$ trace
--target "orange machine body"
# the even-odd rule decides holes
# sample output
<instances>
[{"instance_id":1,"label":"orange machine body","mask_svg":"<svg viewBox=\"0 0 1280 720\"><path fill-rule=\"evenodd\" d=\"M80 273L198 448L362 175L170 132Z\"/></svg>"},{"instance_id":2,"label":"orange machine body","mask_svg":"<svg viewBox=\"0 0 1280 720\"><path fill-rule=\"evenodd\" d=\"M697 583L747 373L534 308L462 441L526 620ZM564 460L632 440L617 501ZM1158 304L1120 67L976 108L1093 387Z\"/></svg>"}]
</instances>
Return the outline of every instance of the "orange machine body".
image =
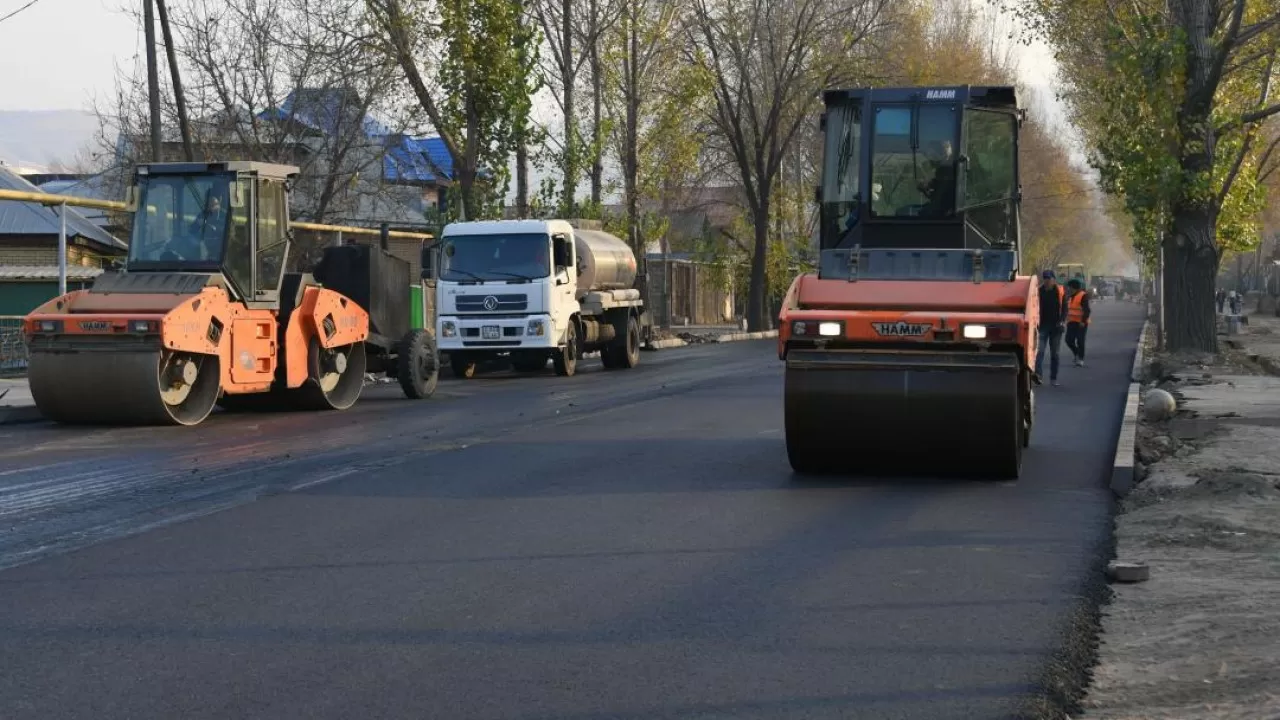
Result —
<instances>
[{"instance_id":1,"label":"orange machine body","mask_svg":"<svg viewBox=\"0 0 1280 720\"><path fill-rule=\"evenodd\" d=\"M814 338L824 341L873 349L880 344L887 350L925 350L940 347L970 346L974 351L1016 350L1027 368L1034 365L1038 335L1038 281L1035 277L1019 276L1008 282L985 281L981 282L921 280L865 280L821 279L815 274L802 274L793 281L782 303L777 344L780 359L785 359L798 320L807 323L839 323L838 335ZM981 324L991 331L982 339L965 338L964 326Z\"/></svg>"},{"instance_id":2,"label":"orange machine body","mask_svg":"<svg viewBox=\"0 0 1280 720\"><path fill-rule=\"evenodd\" d=\"M135 293L93 293L88 290L77 290L42 304L24 319L24 332L30 346L41 347L43 338L57 339L50 349L89 350L123 343L138 348L151 347L218 357L222 391L229 395L270 391L277 372L280 319L275 309L252 309L230 297L225 288L210 284L197 293L167 294ZM285 383L288 388L300 387L308 378L309 346L314 337L323 349L365 341L369 333L368 313L351 300L331 290L309 285L302 290L302 300L285 320Z\"/></svg>"}]
</instances>

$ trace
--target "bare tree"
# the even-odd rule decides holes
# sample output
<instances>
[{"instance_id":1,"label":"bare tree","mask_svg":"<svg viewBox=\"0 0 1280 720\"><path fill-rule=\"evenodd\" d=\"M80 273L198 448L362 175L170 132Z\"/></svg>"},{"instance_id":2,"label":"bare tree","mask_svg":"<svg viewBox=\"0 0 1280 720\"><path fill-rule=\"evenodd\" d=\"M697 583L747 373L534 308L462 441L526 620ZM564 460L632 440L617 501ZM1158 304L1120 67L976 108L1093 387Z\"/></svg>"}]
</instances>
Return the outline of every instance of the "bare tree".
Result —
<instances>
[{"instance_id":1,"label":"bare tree","mask_svg":"<svg viewBox=\"0 0 1280 720\"><path fill-rule=\"evenodd\" d=\"M850 58L875 28L889 0L692 0L694 18L689 34L689 58L713 77L715 105L713 112L714 127L737 166L754 233L747 312L748 328L759 331L766 325L766 261L774 190L782 165L803 123L813 121L820 91L849 76Z\"/></svg>"}]
</instances>

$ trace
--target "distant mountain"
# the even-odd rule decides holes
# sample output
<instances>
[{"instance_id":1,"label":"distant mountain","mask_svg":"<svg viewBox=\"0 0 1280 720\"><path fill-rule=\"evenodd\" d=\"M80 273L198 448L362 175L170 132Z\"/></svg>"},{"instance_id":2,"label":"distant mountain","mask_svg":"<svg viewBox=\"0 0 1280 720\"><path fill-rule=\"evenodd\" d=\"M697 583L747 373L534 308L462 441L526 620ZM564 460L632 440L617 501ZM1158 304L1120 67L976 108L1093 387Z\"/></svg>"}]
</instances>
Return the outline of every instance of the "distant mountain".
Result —
<instances>
[{"instance_id":1,"label":"distant mountain","mask_svg":"<svg viewBox=\"0 0 1280 720\"><path fill-rule=\"evenodd\" d=\"M74 162L78 154L93 145L98 128L98 119L91 113L76 110L24 111L0 110L0 160L9 165L48 171L50 165L57 163L70 164Z\"/></svg>"}]
</instances>

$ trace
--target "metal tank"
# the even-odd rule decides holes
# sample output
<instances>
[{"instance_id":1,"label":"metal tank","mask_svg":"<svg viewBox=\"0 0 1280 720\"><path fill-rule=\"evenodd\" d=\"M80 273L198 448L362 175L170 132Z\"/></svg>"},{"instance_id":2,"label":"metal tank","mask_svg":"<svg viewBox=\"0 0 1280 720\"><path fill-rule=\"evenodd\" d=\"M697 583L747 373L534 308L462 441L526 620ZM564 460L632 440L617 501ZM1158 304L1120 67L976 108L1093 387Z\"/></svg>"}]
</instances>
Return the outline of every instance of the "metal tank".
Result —
<instances>
[{"instance_id":1,"label":"metal tank","mask_svg":"<svg viewBox=\"0 0 1280 720\"><path fill-rule=\"evenodd\" d=\"M579 293L603 290L619 290L633 288L637 273L637 265L635 256L628 244L616 236L598 230L575 229L578 281Z\"/></svg>"}]
</instances>

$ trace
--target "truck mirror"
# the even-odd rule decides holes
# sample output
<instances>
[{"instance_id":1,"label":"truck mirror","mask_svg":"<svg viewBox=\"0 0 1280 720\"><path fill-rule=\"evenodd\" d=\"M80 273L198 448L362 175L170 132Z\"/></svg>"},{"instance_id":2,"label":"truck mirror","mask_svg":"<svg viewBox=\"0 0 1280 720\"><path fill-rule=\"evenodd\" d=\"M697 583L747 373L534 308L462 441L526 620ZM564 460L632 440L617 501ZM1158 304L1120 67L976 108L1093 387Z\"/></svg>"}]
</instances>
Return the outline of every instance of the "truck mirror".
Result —
<instances>
[{"instance_id":1,"label":"truck mirror","mask_svg":"<svg viewBox=\"0 0 1280 720\"><path fill-rule=\"evenodd\" d=\"M421 279L431 279L434 275L434 259L435 247L432 245L424 245L421 250L420 256L421 274Z\"/></svg>"},{"instance_id":2,"label":"truck mirror","mask_svg":"<svg viewBox=\"0 0 1280 720\"><path fill-rule=\"evenodd\" d=\"M568 267L569 263L569 254L568 239L562 235L553 236L553 256L555 268Z\"/></svg>"}]
</instances>

